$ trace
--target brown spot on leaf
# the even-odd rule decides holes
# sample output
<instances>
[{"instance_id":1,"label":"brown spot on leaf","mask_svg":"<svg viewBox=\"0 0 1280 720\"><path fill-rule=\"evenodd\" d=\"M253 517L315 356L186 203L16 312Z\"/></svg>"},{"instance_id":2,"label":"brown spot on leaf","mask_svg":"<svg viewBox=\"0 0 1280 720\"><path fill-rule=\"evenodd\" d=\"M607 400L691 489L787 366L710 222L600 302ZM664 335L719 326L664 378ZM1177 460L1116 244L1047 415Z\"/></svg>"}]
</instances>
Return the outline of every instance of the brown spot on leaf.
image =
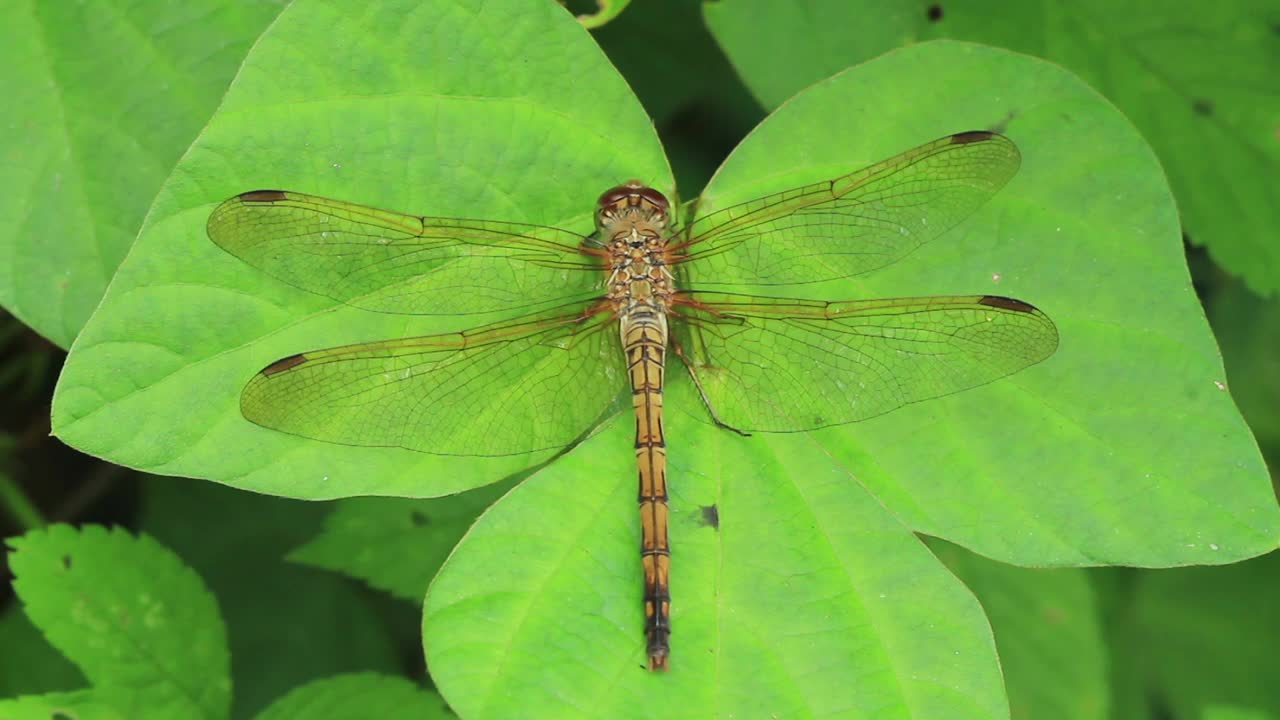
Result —
<instances>
[{"instance_id":1,"label":"brown spot on leaf","mask_svg":"<svg viewBox=\"0 0 1280 720\"><path fill-rule=\"evenodd\" d=\"M719 514L717 505L711 504L712 505L701 506L702 519L704 524L715 529L719 529Z\"/></svg>"}]
</instances>

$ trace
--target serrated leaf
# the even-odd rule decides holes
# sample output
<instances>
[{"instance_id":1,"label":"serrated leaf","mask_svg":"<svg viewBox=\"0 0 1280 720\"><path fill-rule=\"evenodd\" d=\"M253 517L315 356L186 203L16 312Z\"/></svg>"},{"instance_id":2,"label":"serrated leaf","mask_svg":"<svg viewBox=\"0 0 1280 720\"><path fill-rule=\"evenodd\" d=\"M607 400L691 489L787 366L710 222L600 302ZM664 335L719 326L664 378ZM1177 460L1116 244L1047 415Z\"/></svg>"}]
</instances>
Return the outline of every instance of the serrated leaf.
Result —
<instances>
[{"instance_id":1,"label":"serrated leaf","mask_svg":"<svg viewBox=\"0 0 1280 720\"><path fill-rule=\"evenodd\" d=\"M1183 221L1193 242L1205 245L1219 265L1245 278L1252 289L1267 294L1280 290L1280 245L1272 241L1280 220L1280 156L1280 95L1274 91L1274 78L1280 71L1280 56L1275 51L1280 25L1280 6L1268 0L1232 0L1201 7L1189 14L1185 5L1154 0L1114 3L1101 1L1010 4L1001 0L960 0L915 4L876 0L811 0L789 4L758 0L723 0L702 5L708 25L750 88L769 107L775 107L794 92L828 75L897 47L939 36L983 42L1037 55L1063 65L1100 90L1134 122L1155 148L1178 198ZM873 104L894 103L891 95L868 98Z\"/></svg>"},{"instance_id":2,"label":"serrated leaf","mask_svg":"<svg viewBox=\"0 0 1280 720\"><path fill-rule=\"evenodd\" d=\"M359 670L395 673L406 661L387 609L355 583L337 575L297 566L284 559L290 548L320 529L325 505L261 496L206 482L148 476L142 480L142 503L137 521L139 528L174 550L203 577L216 596L226 622L232 658L233 717L248 717L296 686L334 674ZM402 623L412 627L417 618L407 611Z\"/></svg>"},{"instance_id":3,"label":"serrated leaf","mask_svg":"<svg viewBox=\"0 0 1280 720\"><path fill-rule=\"evenodd\" d=\"M402 678L366 673L331 677L316 681L294 690L278 700L257 716L257 720L364 720L368 718L412 718L426 720L453 718L441 698L434 693L423 689Z\"/></svg>"},{"instance_id":4,"label":"serrated leaf","mask_svg":"<svg viewBox=\"0 0 1280 720\"><path fill-rule=\"evenodd\" d=\"M388 2L370 8L332 0L302 0L291 5L255 46L222 106L167 182L133 251L67 362L54 399L53 426L61 439L87 452L151 472L218 478L242 488L311 499L370 494L426 497L448 494L506 477L549 457L460 458L319 443L254 426L241 417L237 401L243 385L268 362L296 352L355 341L426 333L458 320L373 313L304 293L262 274L212 244L204 227L215 204L237 192L264 187L290 188L408 211L448 216L493 217L589 230L592 204L601 190L633 176L670 190L671 177L651 124L585 30L551 0Z\"/></svg>"},{"instance_id":5,"label":"serrated leaf","mask_svg":"<svg viewBox=\"0 0 1280 720\"><path fill-rule=\"evenodd\" d=\"M56 344L67 348L100 300L109 280L130 246L162 181L213 111L251 43L284 6L279 0L164 0L142 3L116 0L76 3L17 0L0 5L0 65L6 68L5 101L0 104L0 158L0 216L7 218L0 233L0 304Z\"/></svg>"},{"instance_id":6,"label":"serrated leaf","mask_svg":"<svg viewBox=\"0 0 1280 720\"><path fill-rule=\"evenodd\" d=\"M289 553L289 560L346 574L415 604L420 603L432 578L479 514L514 485L513 479L453 496L426 500L378 498L357 498L341 501L326 518L324 529L308 542Z\"/></svg>"},{"instance_id":7,"label":"serrated leaf","mask_svg":"<svg viewBox=\"0 0 1280 720\"><path fill-rule=\"evenodd\" d=\"M1005 677L1012 720L1087 720L1109 716L1108 662L1097 610L1086 572L1078 569L1025 569L994 562L945 542L931 541L928 547L974 592L990 620Z\"/></svg>"},{"instance_id":8,"label":"serrated leaf","mask_svg":"<svg viewBox=\"0 0 1280 720\"><path fill-rule=\"evenodd\" d=\"M184 717L220 720L229 716L230 688L226 635L215 601L198 577L173 554L146 536L134 537L123 531L91 526L78 530L66 525L54 525L8 541L15 588L29 617L45 634L51 643L78 665L97 692L110 692L117 709L132 719Z\"/></svg>"}]
</instances>

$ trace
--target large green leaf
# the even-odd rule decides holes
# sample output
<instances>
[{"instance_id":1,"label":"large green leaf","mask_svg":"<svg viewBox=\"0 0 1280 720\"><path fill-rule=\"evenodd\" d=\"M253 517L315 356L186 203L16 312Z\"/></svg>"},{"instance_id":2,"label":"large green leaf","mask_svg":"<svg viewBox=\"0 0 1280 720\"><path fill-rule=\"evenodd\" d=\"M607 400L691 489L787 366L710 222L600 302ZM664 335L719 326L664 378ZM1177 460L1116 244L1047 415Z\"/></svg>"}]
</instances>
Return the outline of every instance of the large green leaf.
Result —
<instances>
[{"instance_id":1,"label":"large green leaf","mask_svg":"<svg viewBox=\"0 0 1280 720\"><path fill-rule=\"evenodd\" d=\"M854 298L985 292L1031 301L1055 320L1062 340L1054 357L1007 380L894 412L872 420L815 433L815 440L914 529L943 537L993 558L1025 565L1124 563L1150 565L1229 562L1274 548L1280 535L1280 515L1257 447L1225 389L1221 360L1187 276L1174 207L1154 157L1133 128L1094 92L1062 68L1025 56L969 44L939 41L896 51L814 86L780 108L727 160L701 199L710 209L866 164L927 139L966 128L1001 126L1023 151L1022 169L999 195L965 224L886 270L850 281L800 287L807 297Z\"/></svg>"},{"instance_id":2,"label":"large green leaf","mask_svg":"<svg viewBox=\"0 0 1280 720\"><path fill-rule=\"evenodd\" d=\"M482 516L435 579L424 606L424 643L433 678L450 704L463 718L789 718L999 718L1008 716L990 631L975 600L911 533L860 487L849 470L821 457L821 448L807 435L787 435L765 442L747 442L678 412L670 418L673 560L673 624L671 670L666 674L645 671L633 461L630 451L632 423L624 418L514 490ZM697 402L687 383L675 382L671 403Z\"/></svg>"},{"instance_id":3,"label":"large green leaf","mask_svg":"<svg viewBox=\"0 0 1280 720\"><path fill-rule=\"evenodd\" d=\"M521 711L526 718L669 713L676 717L777 714L782 717L856 716L887 707L893 717L1001 717L1005 713L981 622L965 612L966 597L946 591L933 563L916 555L907 528L947 537L994 557L1041 565L1117 562L1158 565L1231 561L1275 547L1280 526L1265 467L1222 382L1221 362L1187 277L1171 198L1150 152L1122 117L1073 76L1046 62L978 46L941 41L894 53L814 86L779 109L729 158L702 198L706 210L837 173L958 129L989 127L1011 117L1004 130L1023 148L1023 170L996 200L960 228L890 269L868 277L798 288L807 296L842 298L995 291L1034 302L1056 320L1064 342L1055 356L1012 378L853 425L800 436L735 437L692 419L702 411L678 365L672 371L667 424L673 498L673 671L659 680L644 672L636 575L629 460L628 423L603 434L503 498L466 536L428 593L423 640L440 689L464 717L502 717L537 688L556 699ZM940 642L960 651L966 662L913 670ZM701 522L712 505L720 518L719 533ZM921 619L936 612L956 622L950 627ZM904 567L924 588L891 576ZM965 85L980 76L1000 94ZM938 685L956 689L942 710ZM897 517L882 516L867 491ZM1103 703L1093 676L1092 704Z\"/></svg>"},{"instance_id":4,"label":"large green leaf","mask_svg":"<svg viewBox=\"0 0 1280 720\"><path fill-rule=\"evenodd\" d=\"M333 0L304 0L291 5L254 48L220 108L161 191L142 234L95 316L74 347L54 398L53 425L60 438L84 451L151 472L212 477L246 488L312 499L356 494L439 495L490 482L547 457L514 456L484 459L434 456L402 450L360 449L311 441L254 426L239 416L238 399L241 387L268 362L303 350L442 330L450 319L372 313L296 290L255 270L215 246L205 234L205 223L217 202L246 189L282 187L433 215L503 218L589 231L593 200L605 188L633 176L670 191L670 173L648 120L584 29L553 2L390 2L367 8ZM478 322L472 316L451 322L453 330Z\"/></svg>"},{"instance_id":5,"label":"large green leaf","mask_svg":"<svg viewBox=\"0 0 1280 720\"><path fill-rule=\"evenodd\" d=\"M102 297L106 285L136 235L152 198L182 153L212 113L251 43L281 9L282 0L163 0L141 3L128 0L107 0L79 3L16 0L0 5L0 66L6 68L0 115L0 188L0 216L5 218L0 234L0 304L57 344L68 347Z\"/></svg>"},{"instance_id":6,"label":"large green leaf","mask_svg":"<svg viewBox=\"0 0 1280 720\"><path fill-rule=\"evenodd\" d=\"M1144 133L1158 153L1176 193L1185 226L1194 242L1205 244L1216 261L1231 272L1243 275L1254 290L1270 293L1280 289L1280 244L1273 242L1280 215L1280 142L1276 142L1280 102L1274 80L1280 70L1276 28L1280 26L1280 5L1270 0L1227 0L1206 5L1152 0L1026 3L1009 3L1002 0L955 0L920 4L878 0L810 0L782 3L765 0L722 0L704 3L705 19L750 88L769 107L775 107L797 90L846 67L908 43L941 37L980 41L1038 55L1068 67L1110 98ZM891 108L894 100L872 95L862 101ZM986 77L965 78L966 89L988 84Z\"/></svg>"}]
</instances>

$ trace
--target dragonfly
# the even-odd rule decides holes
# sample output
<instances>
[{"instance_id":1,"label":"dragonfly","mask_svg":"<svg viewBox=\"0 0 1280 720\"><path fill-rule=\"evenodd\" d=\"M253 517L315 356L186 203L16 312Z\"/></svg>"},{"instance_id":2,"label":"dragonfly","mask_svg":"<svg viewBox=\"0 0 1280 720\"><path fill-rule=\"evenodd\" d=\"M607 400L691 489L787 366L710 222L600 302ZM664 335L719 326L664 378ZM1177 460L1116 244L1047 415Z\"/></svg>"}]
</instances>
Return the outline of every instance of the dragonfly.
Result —
<instances>
[{"instance_id":1,"label":"dragonfly","mask_svg":"<svg viewBox=\"0 0 1280 720\"><path fill-rule=\"evenodd\" d=\"M863 169L709 212L677 227L676 211L663 193L636 180L613 187L598 197L592 234L518 222L411 215L291 191L258 189L231 197L211 212L206 229L213 243L278 281L363 309L386 313L457 316L505 313L505 319L457 332L367 342L292 354L263 367L242 389L242 416L266 428L331 443L400 448L443 455L498 456L566 448L629 403L634 416L639 492L645 650L651 671L669 668L671 613L666 436L662 417L669 352L692 381L710 422L737 433L797 432L866 420L904 406L984 385L1042 361L1058 348L1057 328L1045 313L1023 300L988 294L832 301L741 294L754 287L797 285L857 276L892 265L959 224L1008 182L1020 166L1020 152L1007 136L971 130L944 137Z\"/></svg>"}]
</instances>

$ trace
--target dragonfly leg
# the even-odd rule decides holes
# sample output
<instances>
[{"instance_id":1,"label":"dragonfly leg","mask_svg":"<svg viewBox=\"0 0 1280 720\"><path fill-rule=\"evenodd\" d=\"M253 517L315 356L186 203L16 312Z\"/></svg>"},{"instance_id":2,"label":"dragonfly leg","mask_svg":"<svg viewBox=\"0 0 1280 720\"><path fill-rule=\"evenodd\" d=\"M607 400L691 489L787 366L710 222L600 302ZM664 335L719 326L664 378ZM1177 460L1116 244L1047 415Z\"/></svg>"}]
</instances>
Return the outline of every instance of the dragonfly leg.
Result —
<instances>
[{"instance_id":1,"label":"dragonfly leg","mask_svg":"<svg viewBox=\"0 0 1280 720\"><path fill-rule=\"evenodd\" d=\"M739 429L724 422L719 418L706 393L699 379L691 360L686 355L678 341L672 340L672 350L681 360L693 381L703 403L715 425L744 437L750 437L751 433Z\"/></svg>"}]
</instances>

